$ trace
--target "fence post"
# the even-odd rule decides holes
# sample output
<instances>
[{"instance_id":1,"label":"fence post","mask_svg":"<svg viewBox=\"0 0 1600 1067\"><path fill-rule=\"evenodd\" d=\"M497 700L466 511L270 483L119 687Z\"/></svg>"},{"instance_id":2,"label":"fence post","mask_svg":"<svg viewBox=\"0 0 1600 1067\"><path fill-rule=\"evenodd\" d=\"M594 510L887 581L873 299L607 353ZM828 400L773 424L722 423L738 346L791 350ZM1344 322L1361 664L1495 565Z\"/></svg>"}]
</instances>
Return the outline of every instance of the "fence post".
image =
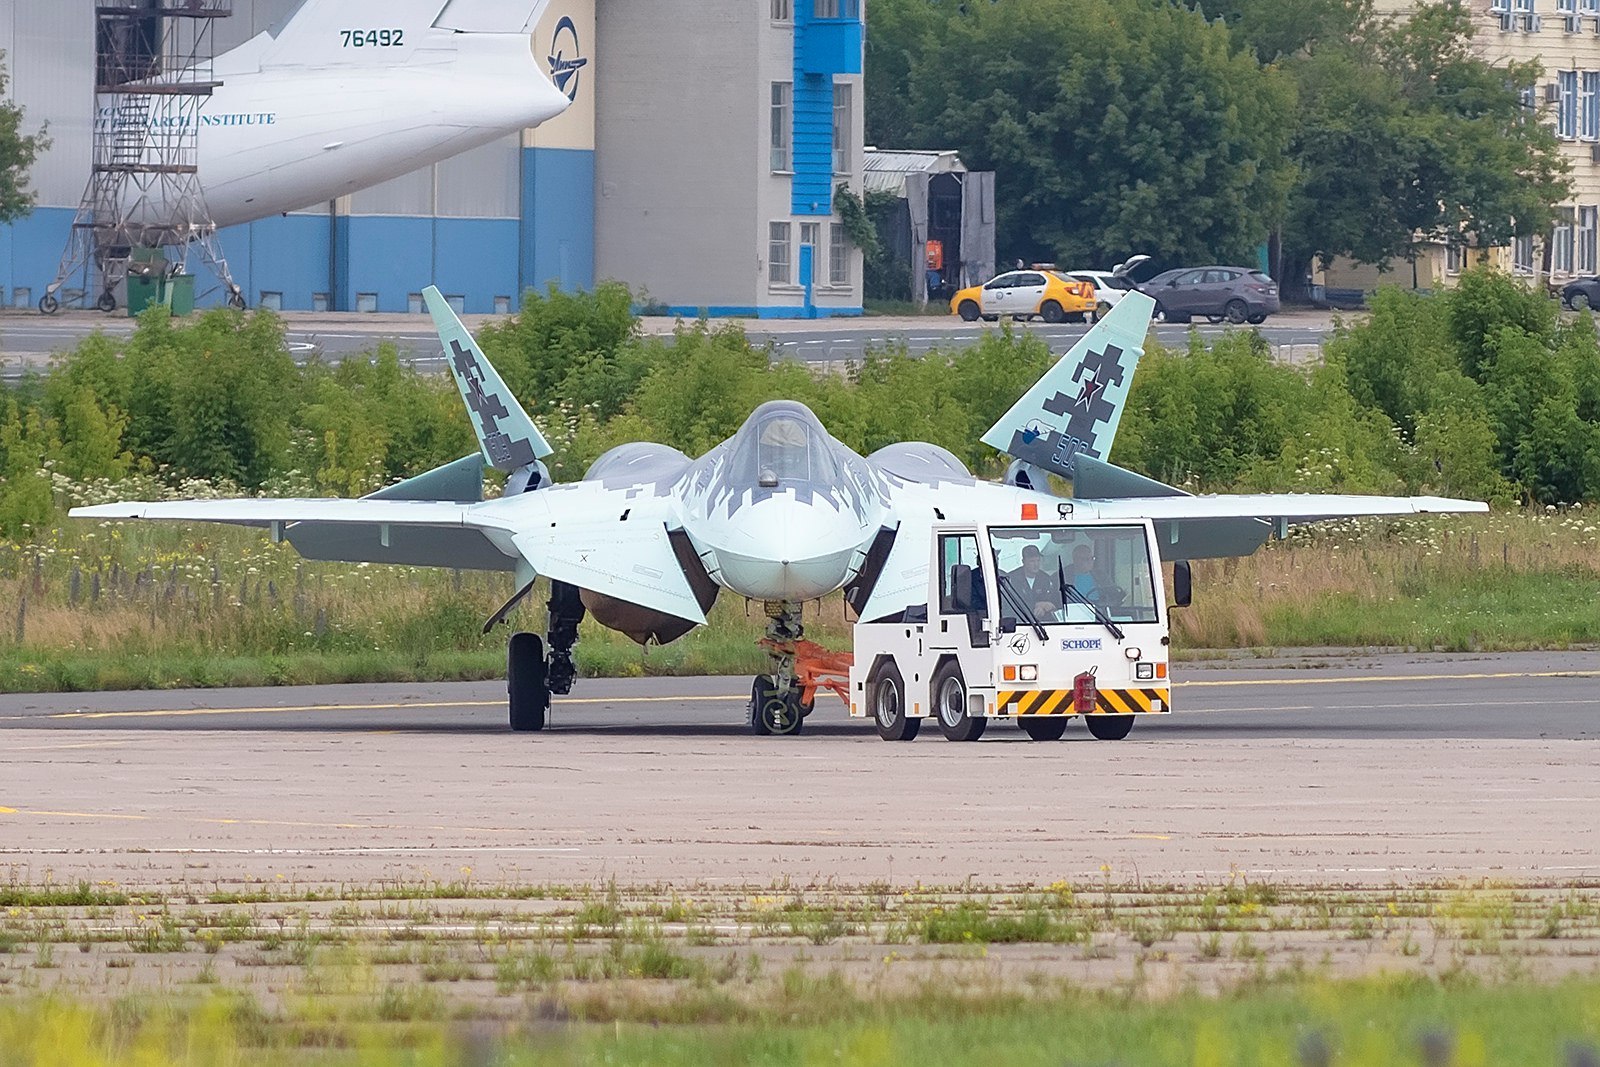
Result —
<instances>
[{"instance_id":1,"label":"fence post","mask_svg":"<svg viewBox=\"0 0 1600 1067\"><path fill-rule=\"evenodd\" d=\"M16 621L16 642L19 646L24 643L26 630L26 617L28 602L27 597L23 596L20 601Z\"/></svg>"}]
</instances>

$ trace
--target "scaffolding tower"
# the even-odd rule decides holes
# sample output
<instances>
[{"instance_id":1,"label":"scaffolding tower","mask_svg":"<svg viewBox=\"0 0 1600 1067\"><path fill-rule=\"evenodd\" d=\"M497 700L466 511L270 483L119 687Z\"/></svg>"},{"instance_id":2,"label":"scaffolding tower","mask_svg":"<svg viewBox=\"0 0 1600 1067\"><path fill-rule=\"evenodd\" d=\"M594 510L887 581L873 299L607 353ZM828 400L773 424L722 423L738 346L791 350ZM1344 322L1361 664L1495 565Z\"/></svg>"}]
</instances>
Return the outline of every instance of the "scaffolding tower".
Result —
<instances>
[{"instance_id":1,"label":"scaffolding tower","mask_svg":"<svg viewBox=\"0 0 1600 1067\"><path fill-rule=\"evenodd\" d=\"M201 185L197 144L203 106L219 84L214 77L216 21L231 15L233 0L96 0L96 104L91 175L57 275L39 302L40 311L52 315L64 302L93 305L105 313L117 309L117 289L131 273L176 275L186 273L191 252L197 252L226 289L230 305L243 308L245 299L227 267Z\"/></svg>"}]
</instances>

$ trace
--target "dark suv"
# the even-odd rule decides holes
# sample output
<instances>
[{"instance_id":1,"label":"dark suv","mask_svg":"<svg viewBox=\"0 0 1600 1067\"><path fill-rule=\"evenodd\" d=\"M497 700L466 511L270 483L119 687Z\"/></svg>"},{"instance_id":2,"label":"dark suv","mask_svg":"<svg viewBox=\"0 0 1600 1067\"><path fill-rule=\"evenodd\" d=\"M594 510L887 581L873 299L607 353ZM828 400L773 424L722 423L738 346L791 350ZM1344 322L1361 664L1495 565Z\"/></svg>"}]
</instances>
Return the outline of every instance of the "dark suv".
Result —
<instances>
[{"instance_id":1,"label":"dark suv","mask_svg":"<svg viewBox=\"0 0 1600 1067\"><path fill-rule=\"evenodd\" d=\"M1156 300L1156 314L1167 322L1183 323L1198 315L1204 316L1212 323L1228 322L1259 324L1280 310L1278 287L1270 277L1261 271L1242 267L1212 266L1197 268L1183 268L1165 272L1138 286L1139 291Z\"/></svg>"}]
</instances>

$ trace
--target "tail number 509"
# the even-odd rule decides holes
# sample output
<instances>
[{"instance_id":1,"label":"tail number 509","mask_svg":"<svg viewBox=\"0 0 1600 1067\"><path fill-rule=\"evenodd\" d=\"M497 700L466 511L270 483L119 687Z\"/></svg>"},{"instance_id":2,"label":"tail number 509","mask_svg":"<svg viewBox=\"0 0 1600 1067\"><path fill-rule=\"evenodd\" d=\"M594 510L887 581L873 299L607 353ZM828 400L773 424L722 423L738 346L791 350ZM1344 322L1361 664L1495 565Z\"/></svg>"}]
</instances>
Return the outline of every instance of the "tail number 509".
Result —
<instances>
[{"instance_id":1,"label":"tail number 509","mask_svg":"<svg viewBox=\"0 0 1600 1067\"><path fill-rule=\"evenodd\" d=\"M405 30L401 29L354 29L340 30L344 48L381 47L403 47Z\"/></svg>"}]
</instances>

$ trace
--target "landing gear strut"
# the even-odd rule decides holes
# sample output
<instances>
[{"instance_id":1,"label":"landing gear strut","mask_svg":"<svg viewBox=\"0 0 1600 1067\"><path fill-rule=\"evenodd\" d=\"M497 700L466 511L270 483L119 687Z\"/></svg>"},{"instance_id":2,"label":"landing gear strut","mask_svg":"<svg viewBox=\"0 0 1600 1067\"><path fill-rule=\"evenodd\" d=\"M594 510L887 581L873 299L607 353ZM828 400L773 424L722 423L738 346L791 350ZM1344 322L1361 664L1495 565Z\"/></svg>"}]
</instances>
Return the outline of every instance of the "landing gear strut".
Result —
<instances>
[{"instance_id":1,"label":"landing gear strut","mask_svg":"<svg viewBox=\"0 0 1600 1067\"><path fill-rule=\"evenodd\" d=\"M811 708L802 704L802 688L797 684L796 671L797 648L804 633L799 610L787 603L770 602L765 606L769 620L766 637L762 644L769 656L772 673L757 676L753 682L749 722L756 735L798 735Z\"/></svg>"},{"instance_id":2,"label":"landing gear strut","mask_svg":"<svg viewBox=\"0 0 1600 1067\"><path fill-rule=\"evenodd\" d=\"M579 636L579 625L587 613L578 587L560 582L553 582L551 596L547 604L547 639L549 647L547 666L547 680L551 693L566 695L571 692L576 676L576 669L572 653Z\"/></svg>"}]
</instances>

